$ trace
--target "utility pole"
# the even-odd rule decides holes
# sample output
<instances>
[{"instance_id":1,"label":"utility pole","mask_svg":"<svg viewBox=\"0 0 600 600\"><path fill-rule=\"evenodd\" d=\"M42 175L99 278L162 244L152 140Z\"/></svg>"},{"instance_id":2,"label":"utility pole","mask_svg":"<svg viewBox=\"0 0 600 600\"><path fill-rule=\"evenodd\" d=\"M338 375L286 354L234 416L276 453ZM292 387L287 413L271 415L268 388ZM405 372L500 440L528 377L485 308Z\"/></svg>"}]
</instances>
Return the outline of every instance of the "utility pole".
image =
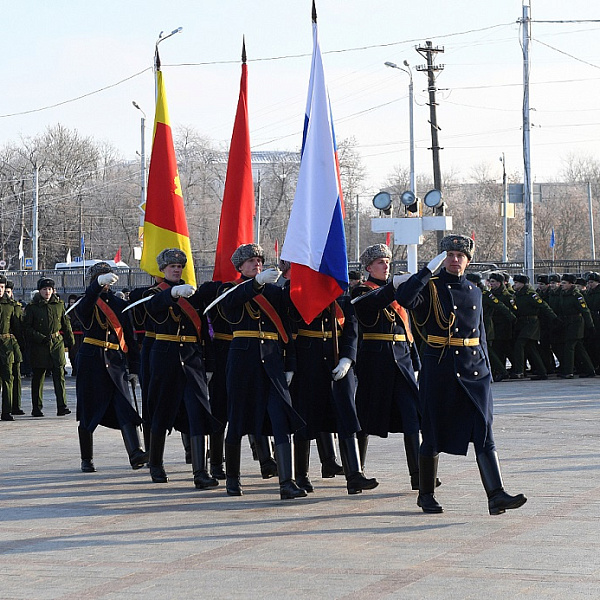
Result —
<instances>
[{"instance_id":1,"label":"utility pole","mask_svg":"<svg viewBox=\"0 0 600 600\"><path fill-rule=\"evenodd\" d=\"M530 66L529 61L529 45L531 37L531 23L529 13L529 0L523 0L523 15L520 21L523 34L522 45L523 59L523 140L524 174L524 184L525 226L525 244L524 261L525 271L531 281L534 281L534 222L533 199L533 188L531 178L530 145L530 126L529 83Z\"/></svg>"},{"instance_id":2,"label":"utility pole","mask_svg":"<svg viewBox=\"0 0 600 600\"><path fill-rule=\"evenodd\" d=\"M436 86L435 82L436 72L444 69L444 64L434 65L434 59L436 54L445 52L443 47L433 47L432 42L428 40L424 46L420 46L416 48L417 52L426 59L427 64L416 67L417 71L427 72L428 78L428 86L430 114L430 124L432 144L431 148L432 152L434 188L442 192L442 181L440 165L440 149L438 135L439 128L437 124L437 118L436 109L437 105L436 98ZM445 216L445 204L443 201L439 206L434 209L434 214L438 216ZM438 244L444 236L446 232L437 230Z\"/></svg>"}]
</instances>

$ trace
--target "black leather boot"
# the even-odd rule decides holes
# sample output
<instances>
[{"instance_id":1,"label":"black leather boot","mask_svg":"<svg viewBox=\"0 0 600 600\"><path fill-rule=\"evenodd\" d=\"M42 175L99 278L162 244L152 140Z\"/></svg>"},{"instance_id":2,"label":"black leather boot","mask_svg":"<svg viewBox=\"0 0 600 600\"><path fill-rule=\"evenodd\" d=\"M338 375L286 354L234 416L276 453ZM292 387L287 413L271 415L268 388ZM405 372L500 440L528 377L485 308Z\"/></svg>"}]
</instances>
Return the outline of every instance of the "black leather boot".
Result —
<instances>
[{"instance_id":1,"label":"black leather boot","mask_svg":"<svg viewBox=\"0 0 600 600\"><path fill-rule=\"evenodd\" d=\"M78 434L80 447L81 465L81 471L88 473L97 471L93 462L93 434L82 427L78 427Z\"/></svg>"},{"instance_id":2,"label":"black leather boot","mask_svg":"<svg viewBox=\"0 0 600 600\"><path fill-rule=\"evenodd\" d=\"M190 437L188 433L181 432L181 436L182 444L184 448L185 456L185 460L186 464L192 464L192 459L190 441Z\"/></svg>"},{"instance_id":3,"label":"black leather boot","mask_svg":"<svg viewBox=\"0 0 600 600\"><path fill-rule=\"evenodd\" d=\"M168 483L168 478L164 468L163 459L166 436L166 432L156 433L153 430L150 435L150 441L149 464L151 478L154 483Z\"/></svg>"},{"instance_id":4,"label":"black leather boot","mask_svg":"<svg viewBox=\"0 0 600 600\"><path fill-rule=\"evenodd\" d=\"M252 435L251 438L260 466L262 478L267 479L277 476L277 464L272 455L270 438L267 436L260 436Z\"/></svg>"},{"instance_id":5,"label":"black leather boot","mask_svg":"<svg viewBox=\"0 0 600 600\"><path fill-rule=\"evenodd\" d=\"M295 478L297 486L303 489L308 493L314 492L314 487L309 477L308 470L309 472L310 447L311 443L310 440L299 440L295 437L294 442L294 456Z\"/></svg>"},{"instance_id":6,"label":"black leather boot","mask_svg":"<svg viewBox=\"0 0 600 600\"><path fill-rule=\"evenodd\" d=\"M293 476L292 447L291 442L288 441L277 445L275 448L275 455L277 463L277 468L279 476L280 496L281 499L293 499L307 496L307 492L303 489L297 486Z\"/></svg>"},{"instance_id":7,"label":"black leather boot","mask_svg":"<svg viewBox=\"0 0 600 600\"><path fill-rule=\"evenodd\" d=\"M421 437L419 433L414 434L404 434L404 443L408 468L411 480L411 490L419 490L419 452L421 441ZM441 485L440 479L436 477L436 487Z\"/></svg>"},{"instance_id":8,"label":"black leather boot","mask_svg":"<svg viewBox=\"0 0 600 600\"><path fill-rule=\"evenodd\" d=\"M142 449L137 428L137 427L130 423L122 426L121 431L125 446L128 454L131 467L135 470L142 468L148 463L148 454Z\"/></svg>"},{"instance_id":9,"label":"black leather boot","mask_svg":"<svg viewBox=\"0 0 600 600\"><path fill-rule=\"evenodd\" d=\"M497 452L493 450L489 450L478 454L476 458L482 480L488 499L489 515L496 515L502 514L508 509L515 509L520 507L527 502L527 498L522 494L511 496L504 491Z\"/></svg>"},{"instance_id":10,"label":"black leather boot","mask_svg":"<svg viewBox=\"0 0 600 600\"><path fill-rule=\"evenodd\" d=\"M431 456L419 455L419 494L417 500L417 505L422 508L423 512L428 513L442 513L443 509L436 499L434 493L436 485L436 479L439 455Z\"/></svg>"},{"instance_id":11,"label":"black leather boot","mask_svg":"<svg viewBox=\"0 0 600 600\"><path fill-rule=\"evenodd\" d=\"M358 494L365 490L370 490L376 488L379 484L375 478L366 478L362 470L360 462L359 448L357 439L354 435L348 438L340 440L340 449L347 482L347 490L350 495Z\"/></svg>"},{"instance_id":12,"label":"black leather boot","mask_svg":"<svg viewBox=\"0 0 600 600\"><path fill-rule=\"evenodd\" d=\"M243 494L240 478L241 446L241 444L231 444L225 443L225 450L226 474L226 491L229 496L242 496Z\"/></svg>"},{"instance_id":13,"label":"black leather boot","mask_svg":"<svg viewBox=\"0 0 600 600\"><path fill-rule=\"evenodd\" d=\"M218 482L215 478L210 476L207 471L206 454L206 436L202 435L189 437L194 481L195 489L203 489L212 488L218 486Z\"/></svg>"},{"instance_id":14,"label":"black leather boot","mask_svg":"<svg viewBox=\"0 0 600 600\"><path fill-rule=\"evenodd\" d=\"M224 458L224 432L210 435L210 446L209 450L210 464L210 472L213 477L218 480L225 480L226 476L223 466Z\"/></svg>"},{"instance_id":15,"label":"black leather boot","mask_svg":"<svg viewBox=\"0 0 600 600\"><path fill-rule=\"evenodd\" d=\"M364 471L366 462L366 456L368 445L369 436L360 432L356 436L358 444L359 451L360 465L362 471Z\"/></svg>"},{"instance_id":16,"label":"black leather boot","mask_svg":"<svg viewBox=\"0 0 600 600\"><path fill-rule=\"evenodd\" d=\"M317 448L321 464L321 470L322 478L331 478L344 473L343 466L339 464L336 459L334 435L332 433L324 432L320 432L316 437Z\"/></svg>"}]
</instances>

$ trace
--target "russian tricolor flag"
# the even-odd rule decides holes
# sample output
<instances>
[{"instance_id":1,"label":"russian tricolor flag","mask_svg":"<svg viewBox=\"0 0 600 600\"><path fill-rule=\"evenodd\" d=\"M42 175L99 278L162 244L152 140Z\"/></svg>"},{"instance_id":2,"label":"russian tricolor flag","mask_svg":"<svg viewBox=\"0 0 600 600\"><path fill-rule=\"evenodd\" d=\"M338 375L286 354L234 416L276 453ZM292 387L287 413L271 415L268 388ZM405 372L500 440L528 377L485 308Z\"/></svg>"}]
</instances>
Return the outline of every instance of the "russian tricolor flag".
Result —
<instances>
[{"instance_id":1,"label":"russian tricolor flag","mask_svg":"<svg viewBox=\"0 0 600 600\"><path fill-rule=\"evenodd\" d=\"M313 3L313 52L304 130L301 161L296 191L281 257L292 263L290 279L290 291L292 300L304 320L309 323L348 287L348 272L346 243L343 220L344 212L336 145L329 99L326 87L317 29L315 8Z\"/></svg>"}]
</instances>

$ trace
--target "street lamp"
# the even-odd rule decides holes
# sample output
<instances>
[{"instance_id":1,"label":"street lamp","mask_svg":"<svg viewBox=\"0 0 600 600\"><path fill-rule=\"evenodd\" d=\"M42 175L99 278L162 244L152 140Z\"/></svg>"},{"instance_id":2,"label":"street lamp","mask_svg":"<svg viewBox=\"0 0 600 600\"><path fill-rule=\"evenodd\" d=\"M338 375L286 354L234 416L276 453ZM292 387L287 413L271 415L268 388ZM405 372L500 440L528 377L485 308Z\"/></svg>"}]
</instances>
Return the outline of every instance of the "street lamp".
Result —
<instances>
[{"instance_id":1,"label":"street lamp","mask_svg":"<svg viewBox=\"0 0 600 600\"><path fill-rule=\"evenodd\" d=\"M399 70L400 70L408 74L410 79L409 84L409 129L410 151L410 191L416 195L415 170L414 167L414 132L413 125L414 121L413 116L414 99L413 90L413 80L411 67L405 59L402 63L408 68L403 68L392 62L388 61L384 62L385 66Z\"/></svg>"},{"instance_id":2,"label":"street lamp","mask_svg":"<svg viewBox=\"0 0 600 600\"><path fill-rule=\"evenodd\" d=\"M141 122L141 144L140 148L141 170L141 195L139 208L144 212L144 206L146 199L146 178L145 173L146 169L145 146L145 126L146 114L136 102L132 101L133 106L142 113Z\"/></svg>"}]
</instances>

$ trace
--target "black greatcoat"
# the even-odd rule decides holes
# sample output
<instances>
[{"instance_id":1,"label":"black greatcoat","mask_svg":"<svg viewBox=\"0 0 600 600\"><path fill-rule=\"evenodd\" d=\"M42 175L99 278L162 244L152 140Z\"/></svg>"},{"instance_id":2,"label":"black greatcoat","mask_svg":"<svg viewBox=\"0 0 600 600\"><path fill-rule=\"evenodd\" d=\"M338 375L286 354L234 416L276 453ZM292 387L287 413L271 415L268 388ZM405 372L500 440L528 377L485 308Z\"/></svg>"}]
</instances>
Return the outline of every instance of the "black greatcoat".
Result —
<instances>
[{"instance_id":1,"label":"black greatcoat","mask_svg":"<svg viewBox=\"0 0 600 600\"><path fill-rule=\"evenodd\" d=\"M269 435L274 434L267 411L267 405L270 398L281 403L287 419L287 434L294 433L306 424L293 408L289 391L285 378L285 371L296 371L294 349L290 333L288 331L289 341L285 346L281 341L246 337L234 337L231 342L227 363L228 422L227 440L234 444L246 434ZM252 299L260 293L254 286L254 281L243 278L243 282L220 302L223 313L231 325L233 331L248 331L277 333L277 328ZM273 284L266 284L260 291L280 315L284 314L283 289ZM221 292L235 284L223 284Z\"/></svg>"},{"instance_id":2,"label":"black greatcoat","mask_svg":"<svg viewBox=\"0 0 600 600\"><path fill-rule=\"evenodd\" d=\"M360 431L354 399L356 386L354 368L357 350L358 327L355 314L349 296L341 296L337 301L344 314L344 324L341 332L338 325L338 336L339 358L349 358L353 364L345 377L338 381L332 380L332 370L338 364L334 361L333 350L331 315L328 307L309 324L305 323L292 305L290 312L297 335L295 343L297 370L291 385L291 392L294 407L308 424L296 433L297 438L306 440L315 439L319 432L337 432L343 440ZM312 338L311 334L322 334Z\"/></svg>"},{"instance_id":3,"label":"black greatcoat","mask_svg":"<svg viewBox=\"0 0 600 600\"><path fill-rule=\"evenodd\" d=\"M145 304L148 316L153 322L156 336L150 354L150 379L148 391L148 404L152 421L151 430L157 434L174 428L192 436L209 434L221 427L220 423L212 416L209 402L204 360L202 340L177 342L159 339L161 334L176 336L184 336L199 337L194 325L178 305L179 299L173 299L170 287L164 290L153 288L154 298ZM197 310L203 308L205 300L214 297L215 285L212 281L201 285L188 301ZM208 329L203 322L202 335L206 340L208 334ZM164 281L171 286L181 284L172 282Z\"/></svg>"},{"instance_id":4,"label":"black greatcoat","mask_svg":"<svg viewBox=\"0 0 600 600\"><path fill-rule=\"evenodd\" d=\"M389 306L394 299L394 289L392 284L369 277L369 280L381 287L368 296L354 304L359 326L360 335L356 371L358 382L356 401L358 417L364 434L388 437L389 433L402 432L406 434L418 433L420 426L418 391L415 375L410 343L401 341L367 340L361 339L365 333L376 334L406 334L402 320ZM360 284L352 292L353 298L372 291L370 287Z\"/></svg>"},{"instance_id":5,"label":"black greatcoat","mask_svg":"<svg viewBox=\"0 0 600 600\"><path fill-rule=\"evenodd\" d=\"M422 370L420 376L420 395L422 411L422 425L423 443L432 447L434 453L442 452L466 456L469 442L473 441L477 449L494 449L492 430L493 412L493 401L490 387L491 379L482 311L482 294L475 284L470 282L463 276L458 277L448 273L443 268L438 277L432 277L430 271L425 268L401 285L396 292L396 298L400 304L412 310L415 322L427 335L440 336L447 340L450 334L455 338L480 338L479 346L456 346L427 343L422 352ZM451 324L450 329L444 325L449 318ZM441 305L442 316L435 309Z\"/></svg>"},{"instance_id":6,"label":"black greatcoat","mask_svg":"<svg viewBox=\"0 0 600 600\"><path fill-rule=\"evenodd\" d=\"M90 338L118 345L118 338L107 322L106 318L96 304L98 298L104 300L115 313L121 322L128 351L127 355L120 349L116 350L83 343L77 355L77 378L76 383L77 405L77 418L80 427L92 432L100 425L118 430L125 424L131 423L136 426L141 424L141 419L134 407L130 396L127 378L128 371L137 374L139 370L139 354L128 314L122 315L122 311L127 305L126 301L117 297L111 290L105 291L95 280L88 286L82 299L74 310L79 318L85 333L84 338Z\"/></svg>"}]
</instances>

